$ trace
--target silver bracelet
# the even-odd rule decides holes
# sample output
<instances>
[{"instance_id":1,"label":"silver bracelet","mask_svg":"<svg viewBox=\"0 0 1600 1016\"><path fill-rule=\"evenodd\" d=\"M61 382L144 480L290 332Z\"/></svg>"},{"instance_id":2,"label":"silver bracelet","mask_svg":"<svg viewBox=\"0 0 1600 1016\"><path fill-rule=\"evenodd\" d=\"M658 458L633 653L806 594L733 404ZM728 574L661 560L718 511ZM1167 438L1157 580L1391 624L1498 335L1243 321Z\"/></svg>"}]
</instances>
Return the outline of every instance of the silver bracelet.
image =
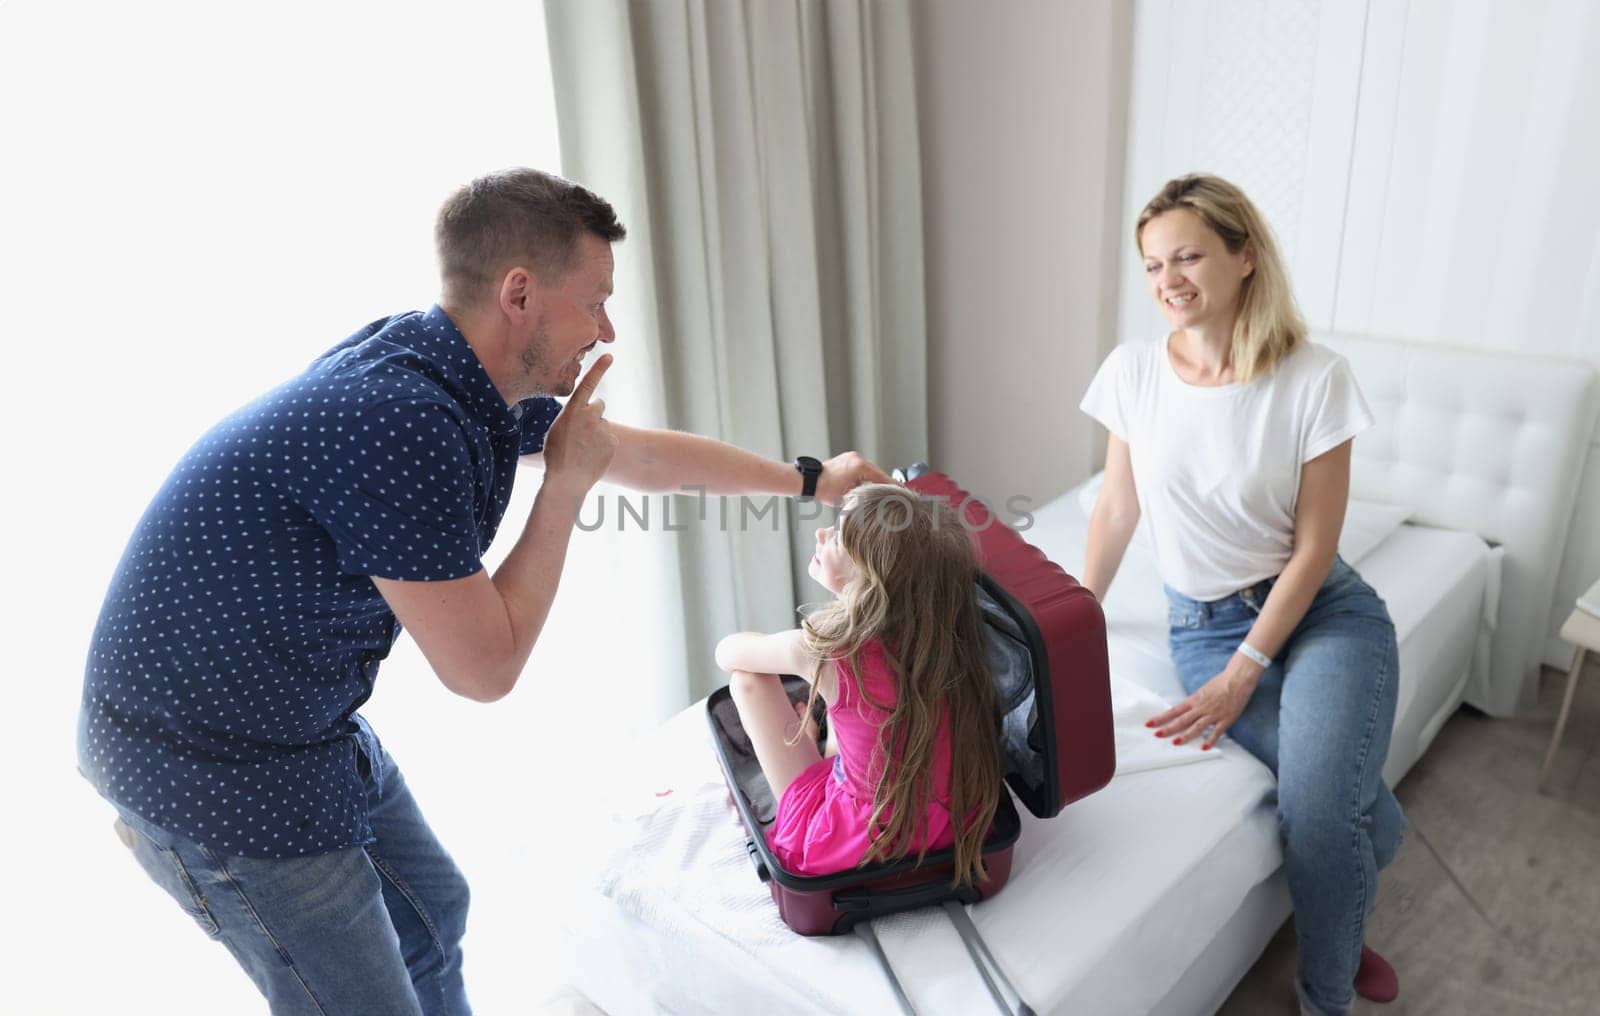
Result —
<instances>
[{"instance_id":1,"label":"silver bracelet","mask_svg":"<svg viewBox=\"0 0 1600 1016\"><path fill-rule=\"evenodd\" d=\"M1242 641L1236 650L1242 655L1264 668L1270 668L1272 660L1267 656L1246 643Z\"/></svg>"}]
</instances>

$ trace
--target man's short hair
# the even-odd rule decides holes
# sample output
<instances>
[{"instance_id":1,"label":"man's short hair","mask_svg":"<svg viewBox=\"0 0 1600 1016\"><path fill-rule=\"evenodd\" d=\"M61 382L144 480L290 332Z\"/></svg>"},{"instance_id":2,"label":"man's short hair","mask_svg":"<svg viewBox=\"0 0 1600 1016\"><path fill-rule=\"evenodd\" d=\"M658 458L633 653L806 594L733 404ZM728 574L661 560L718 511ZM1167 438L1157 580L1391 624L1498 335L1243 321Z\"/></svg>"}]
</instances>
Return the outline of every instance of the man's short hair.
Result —
<instances>
[{"instance_id":1,"label":"man's short hair","mask_svg":"<svg viewBox=\"0 0 1600 1016\"><path fill-rule=\"evenodd\" d=\"M589 232L613 244L626 236L611 205L584 187L557 176L533 169L513 168L482 176L461 187L442 205L436 221L435 234L444 303L464 307L489 297L506 270L522 263L543 283L556 283L577 265L579 236Z\"/></svg>"}]
</instances>

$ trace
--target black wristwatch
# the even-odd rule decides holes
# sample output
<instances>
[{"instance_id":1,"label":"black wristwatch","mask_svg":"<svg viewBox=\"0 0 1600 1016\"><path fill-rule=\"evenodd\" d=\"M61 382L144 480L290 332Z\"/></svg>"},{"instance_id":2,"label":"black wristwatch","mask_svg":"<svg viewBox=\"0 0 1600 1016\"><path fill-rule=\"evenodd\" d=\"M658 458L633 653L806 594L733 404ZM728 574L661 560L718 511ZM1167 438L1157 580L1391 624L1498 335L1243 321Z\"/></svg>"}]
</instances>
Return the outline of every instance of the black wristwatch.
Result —
<instances>
[{"instance_id":1,"label":"black wristwatch","mask_svg":"<svg viewBox=\"0 0 1600 1016\"><path fill-rule=\"evenodd\" d=\"M796 470L801 474L803 482L800 498L811 498L815 496L817 483L823 469L822 463L814 457L802 455L796 458L793 463Z\"/></svg>"}]
</instances>

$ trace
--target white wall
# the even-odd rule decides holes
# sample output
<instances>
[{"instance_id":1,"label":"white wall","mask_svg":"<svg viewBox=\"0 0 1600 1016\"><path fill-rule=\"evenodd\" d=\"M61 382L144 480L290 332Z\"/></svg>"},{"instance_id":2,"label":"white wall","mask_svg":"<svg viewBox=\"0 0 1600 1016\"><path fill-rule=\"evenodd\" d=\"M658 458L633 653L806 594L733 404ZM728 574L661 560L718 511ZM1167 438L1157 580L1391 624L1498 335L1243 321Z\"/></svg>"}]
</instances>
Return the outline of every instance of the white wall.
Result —
<instances>
[{"instance_id":1,"label":"white wall","mask_svg":"<svg viewBox=\"0 0 1600 1016\"><path fill-rule=\"evenodd\" d=\"M1138 0L1135 18L1132 92L1123 219L1129 222L1165 179L1190 171L1212 171L1239 183L1260 204L1285 250L1299 297L1311 327L1600 360L1600 60L1600 5L1584 0ZM1574 597L1600 574L1600 442L1592 445L1553 615L1558 626ZM1120 337L1150 336L1163 327L1132 256L1122 257ZM1548 661L1565 666L1571 655L1552 644Z\"/></svg>"},{"instance_id":2,"label":"white wall","mask_svg":"<svg viewBox=\"0 0 1600 1016\"><path fill-rule=\"evenodd\" d=\"M1041 502L1088 475L1104 455L1100 437L1076 406L1098 363L1113 344L1120 205L1130 10L1117 0L1065 3L1048 0L1011 0L1002 6L955 0L928 0L914 9L923 170L929 344L931 461L995 503L1020 492Z\"/></svg>"}]
</instances>

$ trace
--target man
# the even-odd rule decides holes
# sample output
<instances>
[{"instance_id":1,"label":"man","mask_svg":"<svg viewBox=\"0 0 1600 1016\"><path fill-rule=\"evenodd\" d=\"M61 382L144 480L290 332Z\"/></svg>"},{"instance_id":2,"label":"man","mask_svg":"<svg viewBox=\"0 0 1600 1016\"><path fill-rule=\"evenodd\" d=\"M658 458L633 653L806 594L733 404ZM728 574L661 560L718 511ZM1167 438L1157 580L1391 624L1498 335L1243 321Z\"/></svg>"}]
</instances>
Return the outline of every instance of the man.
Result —
<instances>
[{"instance_id":1,"label":"man","mask_svg":"<svg viewBox=\"0 0 1600 1016\"><path fill-rule=\"evenodd\" d=\"M611 206L580 186L526 168L476 179L445 202L435 227L443 288L439 306L374 322L320 357L307 370L216 425L177 465L134 532L107 596L90 648L78 733L79 768L118 809L117 831L151 877L236 957L278 1013L467 1013L459 950L469 897L465 880L428 828L394 763L358 713L402 625L449 690L483 702L501 698L515 685L553 602L580 501L602 476L640 490L665 491L699 483L713 493L813 494L835 504L848 488L884 475L857 454L779 463L704 437L609 423L595 391L612 358L604 354L580 380L584 354L616 338L604 306L612 288L612 245L625 235ZM491 577L480 561L506 509L519 456L543 456L543 484L514 548Z\"/></svg>"}]
</instances>

